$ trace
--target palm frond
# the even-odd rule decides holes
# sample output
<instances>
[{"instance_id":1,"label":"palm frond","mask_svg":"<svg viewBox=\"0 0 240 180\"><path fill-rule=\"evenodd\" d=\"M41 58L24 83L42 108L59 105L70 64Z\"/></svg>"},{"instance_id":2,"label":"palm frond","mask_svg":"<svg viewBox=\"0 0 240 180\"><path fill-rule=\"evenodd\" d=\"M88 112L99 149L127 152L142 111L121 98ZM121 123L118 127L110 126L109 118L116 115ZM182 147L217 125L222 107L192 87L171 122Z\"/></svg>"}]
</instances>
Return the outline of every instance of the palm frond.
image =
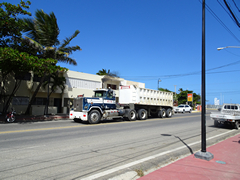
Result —
<instances>
[{"instance_id":1,"label":"palm frond","mask_svg":"<svg viewBox=\"0 0 240 180\"><path fill-rule=\"evenodd\" d=\"M23 40L24 41L27 43L28 43L29 46L39 51L40 52L44 50L43 46L36 41L32 39L29 37L25 36Z\"/></svg>"},{"instance_id":2,"label":"palm frond","mask_svg":"<svg viewBox=\"0 0 240 180\"><path fill-rule=\"evenodd\" d=\"M37 33L35 24L33 20L29 18L24 18L23 20L26 24L26 25L23 30L23 32L26 32L27 36L36 41L38 41L38 35Z\"/></svg>"},{"instance_id":3,"label":"palm frond","mask_svg":"<svg viewBox=\"0 0 240 180\"><path fill-rule=\"evenodd\" d=\"M66 47L71 41L73 39L81 32L78 30L76 30L73 35L69 38L66 38L63 43L59 48L60 49Z\"/></svg>"},{"instance_id":4,"label":"palm frond","mask_svg":"<svg viewBox=\"0 0 240 180\"><path fill-rule=\"evenodd\" d=\"M35 24L37 32L39 35L39 42L45 46L57 46L59 43L58 37L60 32L57 24L57 20L53 12L52 11L49 15L43 12L43 10L37 10L35 16L36 16L35 20Z\"/></svg>"},{"instance_id":5,"label":"palm frond","mask_svg":"<svg viewBox=\"0 0 240 180\"><path fill-rule=\"evenodd\" d=\"M59 62L62 62L74 65L77 65L77 62L73 59L69 57L64 56L60 56L58 59Z\"/></svg>"},{"instance_id":6,"label":"palm frond","mask_svg":"<svg viewBox=\"0 0 240 180\"><path fill-rule=\"evenodd\" d=\"M67 54L72 54L72 52L79 50L81 51L82 50L79 46L75 45L77 46L71 46L70 48L70 46L62 48L60 48L57 50L64 52L69 53Z\"/></svg>"}]
</instances>

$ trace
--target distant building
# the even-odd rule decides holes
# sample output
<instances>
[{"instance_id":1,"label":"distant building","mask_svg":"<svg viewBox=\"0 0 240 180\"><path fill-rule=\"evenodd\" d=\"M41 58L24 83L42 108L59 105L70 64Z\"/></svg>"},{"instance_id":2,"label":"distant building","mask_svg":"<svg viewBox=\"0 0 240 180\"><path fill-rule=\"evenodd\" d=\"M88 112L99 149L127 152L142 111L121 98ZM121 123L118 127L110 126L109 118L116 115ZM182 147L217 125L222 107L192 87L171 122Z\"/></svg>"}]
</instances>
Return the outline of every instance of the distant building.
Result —
<instances>
[{"instance_id":1,"label":"distant building","mask_svg":"<svg viewBox=\"0 0 240 180\"><path fill-rule=\"evenodd\" d=\"M220 101L216 98L214 98L214 105L220 105Z\"/></svg>"}]
</instances>

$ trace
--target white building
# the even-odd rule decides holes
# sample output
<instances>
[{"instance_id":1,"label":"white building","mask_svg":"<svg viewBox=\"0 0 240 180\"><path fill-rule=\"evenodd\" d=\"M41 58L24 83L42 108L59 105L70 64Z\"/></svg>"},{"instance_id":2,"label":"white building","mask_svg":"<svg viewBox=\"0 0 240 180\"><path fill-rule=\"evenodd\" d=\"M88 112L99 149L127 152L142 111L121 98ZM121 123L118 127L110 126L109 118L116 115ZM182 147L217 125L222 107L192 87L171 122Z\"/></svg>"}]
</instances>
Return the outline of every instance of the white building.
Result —
<instances>
[{"instance_id":1,"label":"white building","mask_svg":"<svg viewBox=\"0 0 240 180\"><path fill-rule=\"evenodd\" d=\"M124 80L123 78L113 78L106 76L102 76L73 71L69 71L61 75L66 78L65 90L63 92L59 89L52 93L49 99L49 104L48 113L51 113L55 114L59 113L63 113L67 114L72 101L78 95L84 94L85 97L92 97L94 93L93 94L93 90L99 88L108 88L110 87L115 90L116 94L116 99L118 102L118 92L119 86L124 85L134 85L138 87L145 88L145 83L142 83ZM24 113L31 98L39 82L39 78L33 76L30 72L22 81L21 85L19 89L16 93L11 103L10 107L14 108L18 114ZM47 96L48 92L46 88L41 87L37 95L31 110L31 114L36 115L44 115L44 108L47 101ZM9 95L14 85L14 78L8 80L8 87L4 88L9 90L6 91L6 95ZM0 104L0 112L3 108L3 100Z\"/></svg>"}]
</instances>

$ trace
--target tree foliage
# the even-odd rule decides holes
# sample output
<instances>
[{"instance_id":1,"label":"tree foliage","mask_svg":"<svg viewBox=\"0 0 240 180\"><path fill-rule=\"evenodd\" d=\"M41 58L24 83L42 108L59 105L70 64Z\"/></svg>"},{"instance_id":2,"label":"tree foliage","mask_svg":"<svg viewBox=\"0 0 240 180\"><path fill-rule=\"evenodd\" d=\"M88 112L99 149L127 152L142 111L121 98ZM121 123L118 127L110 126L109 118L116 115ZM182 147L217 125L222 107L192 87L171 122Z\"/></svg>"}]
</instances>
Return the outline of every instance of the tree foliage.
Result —
<instances>
[{"instance_id":1,"label":"tree foliage","mask_svg":"<svg viewBox=\"0 0 240 180\"><path fill-rule=\"evenodd\" d=\"M180 93L178 95L177 93L178 104L186 104L187 100L187 94L192 93L193 95L193 104L200 104L200 97L201 99L200 95L199 95L195 93L192 92L194 91L185 90L185 91L181 88L179 89Z\"/></svg>"},{"instance_id":2,"label":"tree foliage","mask_svg":"<svg viewBox=\"0 0 240 180\"><path fill-rule=\"evenodd\" d=\"M17 50L12 48L6 47L4 48L0 47L0 69L2 80L3 85L1 87L1 97L3 97L4 96L6 92L4 88L6 87L6 81L8 76L11 75L16 78L15 79L15 84L13 89L11 93L8 92L9 96L5 103L4 109L3 110L4 114L6 112L8 108L12 98L18 89L21 83L22 77L27 73L32 70L36 74L41 77L46 73L52 73L58 71L66 71L67 69L55 65L56 61L56 60L48 58L49 59L39 59L38 57L30 55L29 54L24 52L20 52Z\"/></svg>"},{"instance_id":3,"label":"tree foliage","mask_svg":"<svg viewBox=\"0 0 240 180\"><path fill-rule=\"evenodd\" d=\"M0 47L12 47L17 46L22 35L22 33L21 33L25 25L25 24L22 19L18 18L18 15L31 15L31 13L24 9L29 9L30 1L25 2L21 0L20 4L16 5L11 4L6 2L0 3Z\"/></svg>"},{"instance_id":4,"label":"tree foliage","mask_svg":"<svg viewBox=\"0 0 240 180\"><path fill-rule=\"evenodd\" d=\"M159 91L169 92L173 92L171 91L166 88L167 89L162 88L158 88Z\"/></svg>"},{"instance_id":5,"label":"tree foliage","mask_svg":"<svg viewBox=\"0 0 240 180\"><path fill-rule=\"evenodd\" d=\"M14 49L20 49L21 44L19 40L23 34L21 33L25 25L22 19L18 19L18 15L31 15L31 13L24 9L29 9L30 1L25 2L21 0L20 4L16 5L11 4L6 2L0 3L0 76L1 80L0 93L0 100L3 104L3 114L7 111L12 98L15 93L18 89L21 83L21 76L23 76L25 72L29 70L29 64L26 60L29 58L28 54L22 54ZM7 77L11 75L15 78L14 86L11 92L6 92L6 85ZM16 74L17 76L19 78L16 78Z\"/></svg>"}]
</instances>

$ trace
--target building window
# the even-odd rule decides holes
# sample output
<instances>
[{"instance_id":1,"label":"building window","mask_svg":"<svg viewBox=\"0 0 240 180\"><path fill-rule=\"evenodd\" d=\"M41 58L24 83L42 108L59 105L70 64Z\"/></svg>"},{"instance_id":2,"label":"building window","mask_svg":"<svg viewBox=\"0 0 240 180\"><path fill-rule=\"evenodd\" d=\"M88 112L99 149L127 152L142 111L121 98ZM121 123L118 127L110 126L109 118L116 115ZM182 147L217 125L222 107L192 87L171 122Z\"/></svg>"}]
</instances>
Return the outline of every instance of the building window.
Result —
<instances>
[{"instance_id":1,"label":"building window","mask_svg":"<svg viewBox=\"0 0 240 180\"><path fill-rule=\"evenodd\" d=\"M66 85L68 85L68 87L73 88L91 89L101 88L102 86L101 82L86 80L80 79L70 78L66 78Z\"/></svg>"},{"instance_id":2,"label":"building window","mask_svg":"<svg viewBox=\"0 0 240 180\"><path fill-rule=\"evenodd\" d=\"M29 97L23 97L15 96L17 97L13 97L12 102L13 105L28 105L29 103Z\"/></svg>"},{"instance_id":3,"label":"building window","mask_svg":"<svg viewBox=\"0 0 240 180\"><path fill-rule=\"evenodd\" d=\"M47 98L38 98L38 97L34 99L33 105L46 105L47 102Z\"/></svg>"},{"instance_id":4,"label":"building window","mask_svg":"<svg viewBox=\"0 0 240 180\"><path fill-rule=\"evenodd\" d=\"M107 88L112 88L110 89L116 90L117 88L117 86L112 84L107 84Z\"/></svg>"}]
</instances>

